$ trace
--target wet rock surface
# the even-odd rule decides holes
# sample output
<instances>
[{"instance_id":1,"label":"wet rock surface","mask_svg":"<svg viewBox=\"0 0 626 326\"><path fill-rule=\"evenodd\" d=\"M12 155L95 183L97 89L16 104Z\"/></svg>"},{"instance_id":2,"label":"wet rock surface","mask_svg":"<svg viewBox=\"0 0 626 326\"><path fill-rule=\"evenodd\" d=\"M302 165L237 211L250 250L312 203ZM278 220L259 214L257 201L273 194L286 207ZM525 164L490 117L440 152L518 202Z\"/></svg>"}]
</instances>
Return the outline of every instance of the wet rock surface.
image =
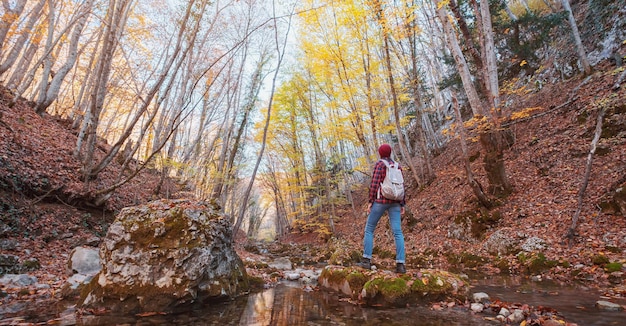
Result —
<instances>
[{"instance_id":1,"label":"wet rock surface","mask_svg":"<svg viewBox=\"0 0 626 326\"><path fill-rule=\"evenodd\" d=\"M339 292L361 302L366 305L375 306L402 306L408 303L426 302L448 298L465 298L469 290L468 282L458 275L444 271L436 270L428 270L410 271L406 274L398 274L383 270L370 271L357 267L347 267L330 265L325 268L318 279L318 284L323 288Z\"/></svg>"}]
</instances>

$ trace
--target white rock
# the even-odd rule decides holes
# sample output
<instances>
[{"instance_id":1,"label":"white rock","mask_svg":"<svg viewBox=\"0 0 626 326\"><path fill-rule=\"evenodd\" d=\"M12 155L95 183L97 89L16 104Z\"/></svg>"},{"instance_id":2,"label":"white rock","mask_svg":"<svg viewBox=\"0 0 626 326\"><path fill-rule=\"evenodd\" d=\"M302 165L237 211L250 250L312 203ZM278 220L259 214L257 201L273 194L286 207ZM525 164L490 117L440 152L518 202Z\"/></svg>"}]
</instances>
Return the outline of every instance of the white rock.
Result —
<instances>
[{"instance_id":1,"label":"white rock","mask_svg":"<svg viewBox=\"0 0 626 326\"><path fill-rule=\"evenodd\" d=\"M68 265L71 269L70 274L77 273L85 275L94 275L98 273L102 268L100 263L99 250L98 248L90 247L80 246L73 249L70 258Z\"/></svg>"},{"instance_id":2,"label":"white rock","mask_svg":"<svg viewBox=\"0 0 626 326\"><path fill-rule=\"evenodd\" d=\"M483 292L473 293L473 301L476 303L485 303L489 301L490 301L490 299L489 295Z\"/></svg>"},{"instance_id":3,"label":"white rock","mask_svg":"<svg viewBox=\"0 0 626 326\"><path fill-rule=\"evenodd\" d=\"M514 324L520 323L523 319L524 321L525 317L523 311L519 309L516 309L512 314L507 317L507 321L511 323L516 323Z\"/></svg>"},{"instance_id":4,"label":"white rock","mask_svg":"<svg viewBox=\"0 0 626 326\"><path fill-rule=\"evenodd\" d=\"M504 316L504 317L508 317L511 314L509 310L505 308L501 308L498 314Z\"/></svg>"},{"instance_id":5,"label":"white rock","mask_svg":"<svg viewBox=\"0 0 626 326\"><path fill-rule=\"evenodd\" d=\"M299 279L300 278L300 274L296 272L285 273L285 278L288 280L294 281Z\"/></svg>"},{"instance_id":6,"label":"white rock","mask_svg":"<svg viewBox=\"0 0 626 326\"><path fill-rule=\"evenodd\" d=\"M268 263L269 268L270 267L275 268L279 270L290 270L293 268L291 263L289 259L282 257Z\"/></svg>"},{"instance_id":7,"label":"white rock","mask_svg":"<svg viewBox=\"0 0 626 326\"><path fill-rule=\"evenodd\" d=\"M480 303L472 303L470 307L470 308L473 312L478 313L482 312L484 309L484 305Z\"/></svg>"},{"instance_id":8,"label":"white rock","mask_svg":"<svg viewBox=\"0 0 626 326\"><path fill-rule=\"evenodd\" d=\"M609 311L622 311L623 309L623 307L621 305L607 301L606 301L601 300L596 302L596 308L597 306L600 310Z\"/></svg>"},{"instance_id":9,"label":"white rock","mask_svg":"<svg viewBox=\"0 0 626 326\"><path fill-rule=\"evenodd\" d=\"M0 284L16 286L21 287L32 285L38 282L38 280L36 277L25 274L6 274L0 278Z\"/></svg>"},{"instance_id":10,"label":"white rock","mask_svg":"<svg viewBox=\"0 0 626 326\"><path fill-rule=\"evenodd\" d=\"M529 252L540 251L544 249L545 249L546 245L544 240L538 237L533 237L528 238L524 243L523 243L521 247L523 251Z\"/></svg>"}]
</instances>

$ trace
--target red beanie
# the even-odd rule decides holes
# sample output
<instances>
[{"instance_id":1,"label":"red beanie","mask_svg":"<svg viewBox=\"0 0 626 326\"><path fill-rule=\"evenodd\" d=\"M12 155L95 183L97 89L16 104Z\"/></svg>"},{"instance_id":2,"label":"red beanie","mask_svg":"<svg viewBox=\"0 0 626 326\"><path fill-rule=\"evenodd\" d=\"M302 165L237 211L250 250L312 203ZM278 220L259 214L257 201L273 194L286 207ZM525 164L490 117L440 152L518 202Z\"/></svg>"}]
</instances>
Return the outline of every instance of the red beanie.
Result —
<instances>
[{"instance_id":1,"label":"red beanie","mask_svg":"<svg viewBox=\"0 0 626 326\"><path fill-rule=\"evenodd\" d=\"M386 144L382 144L378 149L379 154L381 158L390 157L392 150L391 146L390 145L385 143Z\"/></svg>"}]
</instances>

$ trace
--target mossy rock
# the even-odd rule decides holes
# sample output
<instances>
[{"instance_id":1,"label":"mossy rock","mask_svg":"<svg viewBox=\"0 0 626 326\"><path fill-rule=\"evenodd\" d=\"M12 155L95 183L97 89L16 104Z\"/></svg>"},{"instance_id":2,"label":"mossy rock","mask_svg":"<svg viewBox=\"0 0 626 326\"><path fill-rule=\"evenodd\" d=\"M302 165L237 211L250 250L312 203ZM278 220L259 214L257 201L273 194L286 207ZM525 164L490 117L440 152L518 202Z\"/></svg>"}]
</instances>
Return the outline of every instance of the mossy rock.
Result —
<instances>
[{"instance_id":1,"label":"mossy rock","mask_svg":"<svg viewBox=\"0 0 626 326\"><path fill-rule=\"evenodd\" d=\"M28 259L22 263L23 269L27 271L31 271L40 269L41 268L41 264L40 263L37 259L33 258L29 259Z\"/></svg>"},{"instance_id":2,"label":"mossy rock","mask_svg":"<svg viewBox=\"0 0 626 326\"><path fill-rule=\"evenodd\" d=\"M363 286L361 293L361 298L365 304L372 306L403 306L407 304L431 302L443 300L447 298L458 298L462 300L466 298L469 290L469 286L467 280L463 280L460 276L449 272L438 270L422 270L416 273L406 274L402 275L385 273L377 274Z\"/></svg>"},{"instance_id":3,"label":"mossy rock","mask_svg":"<svg viewBox=\"0 0 626 326\"><path fill-rule=\"evenodd\" d=\"M533 275L541 274L541 273L554 267L560 264L558 261L549 259L542 253L538 253L526 254L522 253L517 256L520 263L525 266L525 270L528 274Z\"/></svg>"},{"instance_id":4,"label":"mossy rock","mask_svg":"<svg viewBox=\"0 0 626 326\"><path fill-rule=\"evenodd\" d=\"M463 266L467 268L474 268L479 267L487 263L488 260L484 257L480 256L467 252L463 252L459 254L449 253L446 257L448 261L451 265L459 267Z\"/></svg>"},{"instance_id":5,"label":"mossy rock","mask_svg":"<svg viewBox=\"0 0 626 326\"><path fill-rule=\"evenodd\" d=\"M498 223L502 218L502 214L497 210L489 210L482 207L481 208L474 210L463 212L456 216L454 222L459 225L467 226L471 234L474 239L483 239L485 232Z\"/></svg>"},{"instance_id":6,"label":"mossy rock","mask_svg":"<svg viewBox=\"0 0 626 326\"><path fill-rule=\"evenodd\" d=\"M161 311L166 312L198 302L228 300L249 290L249 280L243 263L233 247L233 236L230 222L214 202L201 202L180 199L154 201L144 205L125 208L116 216L100 246L102 269L82 291L77 306L96 309L103 307L113 312L132 313L151 311Z\"/></svg>"},{"instance_id":7,"label":"mossy rock","mask_svg":"<svg viewBox=\"0 0 626 326\"><path fill-rule=\"evenodd\" d=\"M602 254L597 254L592 257L592 264L602 266L609 263L610 261L608 257Z\"/></svg>"},{"instance_id":8,"label":"mossy rock","mask_svg":"<svg viewBox=\"0 0 626 326\"><path fill-rule=\"evenodd\" d=\"M465 299L469 291L469 283L456 274L438 270L431 270L411 271L406 274L398 274L387 271L371 271L356 267L327 266L322 272L318 280L321 288L338 292L369 306L385 306L392 307L402 306L408 303L414 303L436 301L449 297Z\"/></svg>"},{"instance_id":9,"label":"mossy rock","mask_svg":"<svg viewBox=\"0 0 626 326\"><path fill-rule=\"evenodd\" d=\"M604 270L608 273L610 273L617 272L622 270L622 264L617 262L612 262L614 263L608 263L604 266Z\"/></svg>"},{"instance_id":10,"label":"mossy rock","mask_svg":"<svg viewBox=\"0 0 626 326\"><path fill-rule=\"evenodd\" d=\"M356 262L360 259L362 255L360 252L353 250L351 244L347 240L343 239L338 239L334 238L330 240L330 244L329 248L331 253L328 259L327 263L331 265L338 265L349 266Z\"/></svg>"}]
</instances>

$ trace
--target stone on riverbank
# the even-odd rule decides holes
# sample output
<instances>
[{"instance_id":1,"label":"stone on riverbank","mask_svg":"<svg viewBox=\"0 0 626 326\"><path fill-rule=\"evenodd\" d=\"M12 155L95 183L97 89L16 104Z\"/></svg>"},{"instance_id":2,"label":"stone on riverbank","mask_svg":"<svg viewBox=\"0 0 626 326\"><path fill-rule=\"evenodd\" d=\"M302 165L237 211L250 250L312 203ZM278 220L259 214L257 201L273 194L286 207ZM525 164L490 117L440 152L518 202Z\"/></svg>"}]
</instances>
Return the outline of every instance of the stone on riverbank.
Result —
<instances>
[{"instance_id":1,"label":"stone on riverbank","mask_svg":"<svg viewBox=\"0 0 626 326\"><path fill-rule=\"evenodd\" d=\"M465 299L469 291L469 284L459 276L445 271L437 270L422 270L414 273L398 274L385 271L369 271L356 267L346 267L330 265L326 267L318 279L318 283L321 287L339 292L354 299L360 299L364 304L372 306L401 306L407 303L435 301L448 297L461 298Z\"/></svg>"},{"instance_id":2,"label":"stone on riverbank","mask_svg":"<svg viewBox=\"0 0 626 326\"><path fill-rule=\"evenodd\" d=\"M601 300L596 302L596 307L597 305L598 309L606 311L621 311L624 309L621 305L607 301Z\"/></svg>"},{"instance_id":3,"label":"stone on riverbank","mask_svg":"<svg viewBox=\"0 0 626 326\"><path fill-rule=\"evenodd\" d=\"M84 246L80 246L73 249L67 264L67 271L70 276L61 289L60 293L63 298L69 298L79 296L82 288L89 284L95 275L99 273L101 269L101 265L98 248Z\"/></svg>"},{"instance_id":4,"label":"stone on riverbank","mask_svg":"<svg viewBox=\"0 0 626 326\"><path fill-rule=\"evenodd\" d=\"M166 312L182 305L198 302L229 299L249 289L248 278L242 262L232 246L232 233L229 219L221 214L216 204L183 200L162 200L123 209L109 228L107 234L100 247L102 270L82 292L78 305L89 308L105 308L114 312L132 313L143 312Z\"/></svg>"}]
</instances>

